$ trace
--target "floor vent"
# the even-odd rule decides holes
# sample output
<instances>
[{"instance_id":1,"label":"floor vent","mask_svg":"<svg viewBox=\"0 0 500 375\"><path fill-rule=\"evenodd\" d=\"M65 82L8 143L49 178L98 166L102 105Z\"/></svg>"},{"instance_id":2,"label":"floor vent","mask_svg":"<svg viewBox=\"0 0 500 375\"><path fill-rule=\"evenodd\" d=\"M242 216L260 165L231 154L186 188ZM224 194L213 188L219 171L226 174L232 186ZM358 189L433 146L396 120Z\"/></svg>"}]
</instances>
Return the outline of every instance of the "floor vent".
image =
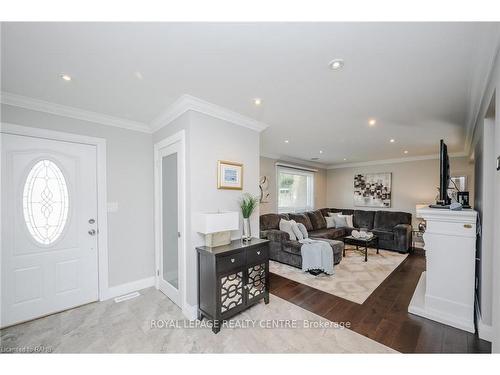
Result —
<instances>
[{"instance_id":1,"label":"floor vent","mask_svg":"<svg viewBox=\"0 0 500 375\"><path fill-rule=\"evenodd\" d=\"M130 293L116 298L113 300L117 303L121 302L138 297L139 295L140 297L140 293L136 291L137 292Z\"/></svg>"}]
</instances>

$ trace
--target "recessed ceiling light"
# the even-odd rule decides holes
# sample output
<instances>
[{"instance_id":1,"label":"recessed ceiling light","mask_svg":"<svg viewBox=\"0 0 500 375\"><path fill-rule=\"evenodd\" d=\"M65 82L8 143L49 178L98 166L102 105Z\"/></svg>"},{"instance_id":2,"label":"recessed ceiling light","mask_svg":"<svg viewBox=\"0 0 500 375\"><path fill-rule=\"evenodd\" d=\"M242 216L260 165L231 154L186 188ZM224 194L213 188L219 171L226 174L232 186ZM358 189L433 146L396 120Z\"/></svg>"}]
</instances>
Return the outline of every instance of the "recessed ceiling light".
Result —
<instances>
[{"instance_id":1,"label":"recessed ceiling light","mask_svg":"<svg viewBox=\"0 0 500 375\"><path fill-rule=\"evenodd\" d=\"M408 150L406 150L405 149L404 154L408 154Z\"/></svg>"},{"instance_id":2,"label":"recessed ceiling light","mask_svg":"<svg viewBox=\"0 0 500 375\"><path fill-rule=\"evenodd\" d=\"M324 152L321 150L318 152L321 154Z\"/></svg>"},{"instance_id":3,"label":"recessed ceiling light","mask_svg":"<svg viewBox=\"0 0 500 375\"><path fill-rule=\"evenodd\" d=\"M370 119L368 122L369 126L374 126L376 124L376 120L374 119Z\"/></svg>"},{"instance_id":4,"label":"recessed ceiling light","mask_svg":"<svg viewBox=\"0 0 500 375\"><path fill-rule=\"evenodd\" d=\"M289 140L284 140L284 143L289 143Z\"/></svg>"},{"instance_id":5,"label":"recessed ceiling light","mask_svg":"<svg viewBox=\"0 0 500 375\"><path fill-rule=\"evenodd\" d=\"M256 106L260 106L262 103L262 99L260 98L254 98L253 101Z\"/></svg>"},{"instance_id":6,"label":"recessed ceiling light","mask_svg":"<svg viewBox=\"0 0 500 375\"><path fill-rule=\"evenodd\" d=\"M395 139L390 139L390 142L393 143L395 142Z\"/></svg>"},{"instance_id":7,"label":"recessed ceiling light","mask_svg":"<svg viewBox=\"0 0 500 375\"><path fill-rule=\"evenodd\" d=\"M344 65L344 60L342 59L335 59L331 61L330 61L329 65L330 69L335 70L341 69Z\"/></svg>"},{"instance_id":8,"label":"recessed ceiling light","mask_svg":"<svg viewBox=\"0 0 500 375\"><path fill-rule=\"evenodd\" d=\"M72 80L71 76L70 76L67 74L62 74L61 73L60 78L66 81L70 81Z\"/></svg>"},{"instance_id":9,"label":"recessed ceiling light","mask_svg":"<svg viewBox=\"0 0 500 375\"><path fill-rule=\"evenodd\" d=\"M346 161L348 159L345 158L342 160Z\"/></svg>"}]
</instances>

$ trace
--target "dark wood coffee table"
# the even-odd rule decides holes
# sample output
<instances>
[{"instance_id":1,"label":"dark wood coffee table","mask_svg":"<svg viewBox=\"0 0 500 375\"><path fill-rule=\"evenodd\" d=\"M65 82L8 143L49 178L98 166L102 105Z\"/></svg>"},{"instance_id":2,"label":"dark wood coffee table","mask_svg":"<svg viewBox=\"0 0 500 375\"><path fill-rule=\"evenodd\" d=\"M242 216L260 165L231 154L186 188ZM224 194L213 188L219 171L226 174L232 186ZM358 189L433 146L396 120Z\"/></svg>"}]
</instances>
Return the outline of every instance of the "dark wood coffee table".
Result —
<instances>
[{"instance_id":1,"label":"dark wood coffee table","mask_svg":"<svg viewBox=\"0 0 500 375\"><path fill-rule=\"evenodd\" d=\"M347 236L343 238L344 246L343 256L345 257L345 253L346 249L345 246L346 244L355 245L357 250L358 249L360 245L361 247L365 247L365 263L368 259L368 247L376 247L377 253L378 255L379 253L378 238L376 235L372 235L374 236L368 239L357 238L352 236Z\"/></svg>"}]
</instances>

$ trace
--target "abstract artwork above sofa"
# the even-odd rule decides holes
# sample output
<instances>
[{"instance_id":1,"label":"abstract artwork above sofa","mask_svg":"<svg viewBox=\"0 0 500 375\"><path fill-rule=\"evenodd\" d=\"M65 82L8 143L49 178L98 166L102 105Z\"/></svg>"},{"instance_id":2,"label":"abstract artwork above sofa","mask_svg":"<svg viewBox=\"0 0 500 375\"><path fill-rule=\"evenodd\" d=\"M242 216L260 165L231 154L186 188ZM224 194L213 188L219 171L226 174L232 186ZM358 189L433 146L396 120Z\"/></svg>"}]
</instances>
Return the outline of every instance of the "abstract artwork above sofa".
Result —
<instances>
[{"instance_id":1,"label":"abstract artwork above sofa","mask_svg":"<svg viewBox=\"0 0 500 375\"><path fill-rule=\"evenodd\" d=\"M364 174L356 174L354 177L354 193L353 191L354 206L363 207L376 207L387 208L391 207L391 173L366 173Z\"/></svg>"}]
</instances>

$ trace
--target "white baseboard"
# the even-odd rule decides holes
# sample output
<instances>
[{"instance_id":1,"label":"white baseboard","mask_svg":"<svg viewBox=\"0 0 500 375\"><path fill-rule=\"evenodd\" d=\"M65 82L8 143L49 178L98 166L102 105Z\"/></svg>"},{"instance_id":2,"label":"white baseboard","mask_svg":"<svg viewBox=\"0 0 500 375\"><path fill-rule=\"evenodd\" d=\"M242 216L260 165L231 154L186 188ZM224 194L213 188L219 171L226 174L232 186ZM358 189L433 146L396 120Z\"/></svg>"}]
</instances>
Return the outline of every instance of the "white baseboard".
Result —
<instances>
[{"instance_id":1,"label":"white baseboard","mask_svg":"<svg viewBox=\"0 0 500 375\"><path fill-rule=\"evenodd\" d=\"M479 338L487 341L492 342L493 338L493 327L490 325L485 324L482 320L483 319L478 319L478 332Z\"/></svg>"},{"instance_id":2,"label":"white baseboard","mask_svg":"<svg viewBox=\"0 0 500 375\"><path fill-rule=\"evenodd\" d=\"M483 322L478 302L476 298L475 302L475 306L477 321L477 326L478 334L479 338L487 341L492 342L493 338L493 327L490 325L488 325Z\"/></svg>"},{"instance_id":3,"label":"white baseboard","mask_svg":"<svg viewBox=\"0 0 500 375\"><path fill-rule=\"evenodd\" d=\"M150 277L119 285L108 288L108 289L104 296L101 300L106 300L121 296L130 293L143 289L151 287L155 285L155 276Z\"/></svg>"}]
</instances>

